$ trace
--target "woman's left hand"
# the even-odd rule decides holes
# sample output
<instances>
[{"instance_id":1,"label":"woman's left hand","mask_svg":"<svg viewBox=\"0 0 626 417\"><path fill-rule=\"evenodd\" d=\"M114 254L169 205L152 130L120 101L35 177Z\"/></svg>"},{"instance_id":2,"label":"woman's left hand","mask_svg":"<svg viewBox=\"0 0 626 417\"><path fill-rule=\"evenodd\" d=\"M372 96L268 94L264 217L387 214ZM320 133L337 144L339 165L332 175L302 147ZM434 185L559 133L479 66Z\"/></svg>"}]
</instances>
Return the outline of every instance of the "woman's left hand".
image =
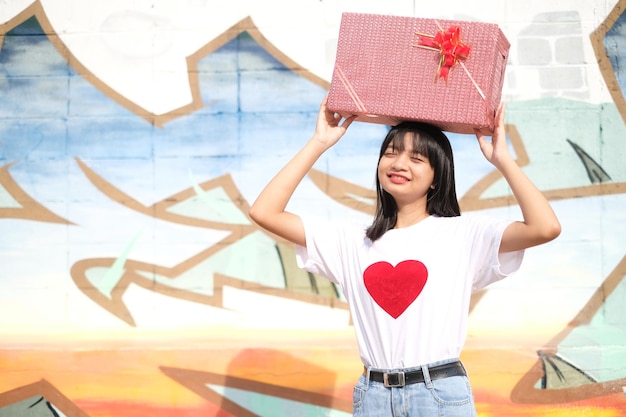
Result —
<instances>
[{"instance_id":1,"label":"woman's left hand","mask_svg":"<svg viewBox=\"0 0 626 417\"><path fill-rule=\"evenodd\" d=\"M508 151L506 136L504 119L505 113L505 104L501 103L496 112L494 127L494 131L491 137L491 141L486 140L486 135L477 129L474 130L479 143L481 151L487 160L495 166L498 167L503 159L511 157Z\"/></svg>"},{"instance_id":2,"label":"woman's left hand","mask_svg":"<svg viewBox=\"0 0 626 417\"><path fill-rule=\"evenodd\" d=\"M548 242L556 238L561 233L561 226L554 212L547 199L525 174L509 153L506 138L504 119L504 111L505 105L501 104L496 113L494 130L490 142L486 139L485 134L477 130L475 132L482 152L487 160L497 168L507 182L521 210L523 217L523 221L511 222L502 235L499 252L512 252Z\"/></svg>"}]
</instances>

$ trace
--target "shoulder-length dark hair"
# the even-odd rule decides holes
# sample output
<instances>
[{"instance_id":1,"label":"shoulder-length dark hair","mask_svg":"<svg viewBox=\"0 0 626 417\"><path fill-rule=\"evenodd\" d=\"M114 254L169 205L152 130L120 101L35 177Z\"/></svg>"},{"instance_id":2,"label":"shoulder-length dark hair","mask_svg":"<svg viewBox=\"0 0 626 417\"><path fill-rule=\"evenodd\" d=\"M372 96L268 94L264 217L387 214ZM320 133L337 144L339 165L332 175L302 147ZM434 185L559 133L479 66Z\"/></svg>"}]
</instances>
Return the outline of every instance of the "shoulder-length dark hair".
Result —
<instances>
[{"instance_id":1,"label":"shoulder-length dark hair","mask_svg":"<svg viewBox=\"0 0 626 417\"><path fill-rule=\"evenodd\" d=\"M427 157L434 171L434 188L430 189L427 196L427 210L430 215L437 215L443 217L452 217L461 215L456 193L456 189L452 148L446 135L438 128L430 124L418 122L404 122L391 128L381 145L378 162L390 144L399 151L403 151L405 134L410 134L413 139L413 150ZM382 189L377 174L376 177L376 189L377 197L376 210L373 222L366 231L366 235L370 240L374 241L381 237L384 233L395 226L397 219L397 204L391 195Z\"/></svg>"}]
</instances>

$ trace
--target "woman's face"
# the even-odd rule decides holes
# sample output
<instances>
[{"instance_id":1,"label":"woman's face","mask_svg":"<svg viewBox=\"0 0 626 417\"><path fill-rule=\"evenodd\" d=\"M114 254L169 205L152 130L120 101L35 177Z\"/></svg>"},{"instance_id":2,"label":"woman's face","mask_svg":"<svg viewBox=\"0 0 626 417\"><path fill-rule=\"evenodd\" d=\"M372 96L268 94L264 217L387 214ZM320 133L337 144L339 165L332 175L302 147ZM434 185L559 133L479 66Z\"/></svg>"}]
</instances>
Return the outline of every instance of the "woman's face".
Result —
<instances>
[{"instance_id":1,"label":"woman's face","mask_svg":"<svg viewBox=\"0 0 626 417\"><path fill-rule=\"evenodd\" d=\"M405 204L411 204L426 198L429 190L432 186L434 178L434 170L427 157L414 151L412 135L406 133L403 139L403 146L394 146L392 140L379 161L378 168L378 177L381 187L394 198L398 206Z\"/></svg>"}]
</instances>

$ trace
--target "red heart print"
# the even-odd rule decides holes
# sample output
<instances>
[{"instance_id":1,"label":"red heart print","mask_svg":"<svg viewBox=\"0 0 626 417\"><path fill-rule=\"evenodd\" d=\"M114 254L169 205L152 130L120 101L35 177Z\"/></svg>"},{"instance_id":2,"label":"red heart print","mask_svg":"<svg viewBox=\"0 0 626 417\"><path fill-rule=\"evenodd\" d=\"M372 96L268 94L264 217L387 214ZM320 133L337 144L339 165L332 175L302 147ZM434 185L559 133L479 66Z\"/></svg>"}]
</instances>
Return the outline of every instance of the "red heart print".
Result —
<instances>
[{"instance_id":1,"label":"red heart print","mask_svg":"<svg viewBox=\"0 0 626 417\"><path fill-rule=\"evenodd\" d=\"M376 303L385 311L395 319L399 317L419 295L422 291L427 281L428 273L426 266L421 261L411 260L407 260L401 262L394 267L389 262L377 262L369 266L364 272L363 276L365 287Z\"/></svg>"}]
</instances>

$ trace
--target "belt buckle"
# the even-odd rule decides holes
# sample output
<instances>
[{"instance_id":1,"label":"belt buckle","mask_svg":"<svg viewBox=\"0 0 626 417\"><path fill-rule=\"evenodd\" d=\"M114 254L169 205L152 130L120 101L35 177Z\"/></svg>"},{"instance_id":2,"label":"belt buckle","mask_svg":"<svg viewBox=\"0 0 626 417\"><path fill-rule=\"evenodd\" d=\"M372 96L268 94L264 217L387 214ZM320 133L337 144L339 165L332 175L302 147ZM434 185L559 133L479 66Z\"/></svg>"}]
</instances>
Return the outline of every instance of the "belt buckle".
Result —
<instances>
[{"instance_id":1,"label":"belt buckle","mask_svg":"<svg viewBox=\"0 0 626 417\"><path fill-rule=\"evenodd\" d=\"M396 372L394 373L383 373L383 381L385 387L401 387L405 386L405 372Z\"/></svg>"}]
</instances>

